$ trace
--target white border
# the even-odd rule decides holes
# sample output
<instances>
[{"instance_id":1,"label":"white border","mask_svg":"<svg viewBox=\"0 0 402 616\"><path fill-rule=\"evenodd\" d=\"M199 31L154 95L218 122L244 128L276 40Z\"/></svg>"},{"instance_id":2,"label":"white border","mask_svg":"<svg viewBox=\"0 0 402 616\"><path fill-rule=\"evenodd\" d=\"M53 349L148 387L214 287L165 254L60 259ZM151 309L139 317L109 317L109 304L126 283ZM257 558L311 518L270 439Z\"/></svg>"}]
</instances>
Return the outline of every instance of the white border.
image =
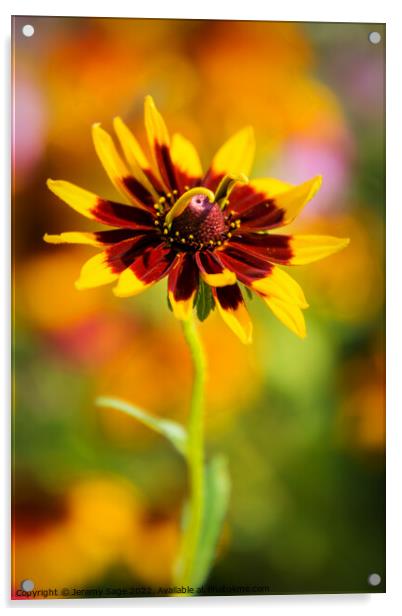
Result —
<instances>
[{"instance_id":1,"label":"white border","mask_svg":"<svg viewBox=\"0 0 402 616\"><path fill-rule=\"evenodd\" d=\"M10 153L8 144L2 149L0 170L3 176L3 197L0 210L1 254L0 260L2 315L0 326L2 349L0 357L0 389L3 399L2 451L0 456L2 471L2 536L5 540L0 560L3 606L18 610L38 608L69 611L83 606L88 610L121 608L148 612L160 608L166 611L188 609L229 609L234 612L269 610L274 613L289 614L296 610L299 615L345 613L378 615L379 611L387 613L396 608L401 601L398 595L401 573L401 557L402 487L400 477L401 462L402 414L401 394L397 386L402 366L401 288L400 255L397 249L401 243L401 222L402 200L399 187L402 170L402 134L400 117L402 112L401 63L402 20L397 0L365 1L338 0L333 3L309 0L282 0L277 3L249 0L240 4L218 3L214 0L158 2L151 0L142 3L118 0L103 5L75 0L57 3L41 0L33 2L17 1L2 3L0 25L2 32L2 91L8 94L10 78L10 14L33 15L100 16L244 19L258 19L278 21L317 21L387 23L387 284L387 329L390 334L387 345L387 593L368 595L322 595L202 598L181 599L93 600L26 602L9 602L9 562L2 556L8 550L9 516L9 423L7 419L9 410L9 280L9 205L10 183L9 165ZM10 129L9 99L7 95L2 98L0 134L9 141Z\"/></svg>"},{"instance_id":2,"label":"white border","mask_svg":"<svg viewBox=\"0 0 402 616\"><path fill-rule=\"evenodd\" d=\"M356 0L352 3L347 0L339 0L331 6L324 6L320 1L306 0L302 2L287 0L263 6L258 0L249 0L243 3L219 4L213 0L206 0L190 3L183 0L173 0L166 2L151 0L142 3L123 0L114 0L111 4L93 6L93 3L76 0L54 3L44 0L31 1L27 0L16 0L5 4L11 5L7 9L9 13L23 15L83 16L140 17L158 17L206 19L255 19L277 21L317 21L383 23L397 11L390 0L384 0L380 3L367 0Z\"/></svg>"}]
</instances>

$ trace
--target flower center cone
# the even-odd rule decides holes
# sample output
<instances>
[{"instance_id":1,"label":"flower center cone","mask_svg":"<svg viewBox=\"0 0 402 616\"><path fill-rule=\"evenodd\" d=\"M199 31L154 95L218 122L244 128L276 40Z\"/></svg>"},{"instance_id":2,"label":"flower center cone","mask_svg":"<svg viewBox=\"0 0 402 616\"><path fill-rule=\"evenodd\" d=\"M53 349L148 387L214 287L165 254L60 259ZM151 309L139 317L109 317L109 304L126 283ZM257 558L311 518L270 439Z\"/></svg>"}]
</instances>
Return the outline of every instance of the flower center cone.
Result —
<instances>
[{"instance_id":1,"label":"flower center cone","mask_svg":"<svg viewBox=\"0 0 402 616\"><path fill-rule=\"evenodd\" d=\"M228 225L222 211L217 203L211 203L206 196L200 194L193 197L183 213L174 219L172 227L172 235L177 236L186 240L193 241L206 245L213 244L221 239L228 230Z\"/></svg>"}]
</instances>

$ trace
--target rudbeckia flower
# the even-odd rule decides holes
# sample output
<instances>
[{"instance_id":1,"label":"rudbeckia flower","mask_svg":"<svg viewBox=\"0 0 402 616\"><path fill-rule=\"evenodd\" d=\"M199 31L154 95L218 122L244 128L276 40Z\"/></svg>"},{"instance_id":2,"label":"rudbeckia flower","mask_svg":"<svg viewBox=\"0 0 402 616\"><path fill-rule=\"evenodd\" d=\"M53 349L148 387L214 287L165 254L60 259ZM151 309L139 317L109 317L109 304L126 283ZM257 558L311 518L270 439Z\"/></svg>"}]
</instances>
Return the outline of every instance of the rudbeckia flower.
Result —
<instances>
[{"instance_id":1,"label":"rudbeckia flower","mask_svg":"<svg viewBox=\"0 0 402 616\"><path fill-rule=\"evenodd\" d=\"M301 286L279 266L301 265L326 257L347 245L348 240L327 236L273 234L271 230L290 224L321 186L321 177L316 177L298 186L267 178L248 180L255 149L253 131L249 126L236 133L218 151L204 175L195 147L179 133L170 138L166 126L152 99L149 95L145 100L145 123L151 154L150 162L133 134L120 118L114 118L114 126L125 160L119 154L111 137L98 123L92 129L95 149L106 172L126 203L105 200L93 193L63 180L47 180L50 190L82 215L114 228L91 233L69 232L43 237L47 242L87 244L104 249L84 263L76 286L79 290L116 282L113 291L118 298L137 295L166 276L168 280L168 300L175 316L183 321L189 318L195 304L200 318L204 318L215 305L229 327L246 343L251 342L252 326L240 285L260 296L277 318L300 337L305 337L306 331L302 310L308 306Z\"/></svg>"}]
</instances>

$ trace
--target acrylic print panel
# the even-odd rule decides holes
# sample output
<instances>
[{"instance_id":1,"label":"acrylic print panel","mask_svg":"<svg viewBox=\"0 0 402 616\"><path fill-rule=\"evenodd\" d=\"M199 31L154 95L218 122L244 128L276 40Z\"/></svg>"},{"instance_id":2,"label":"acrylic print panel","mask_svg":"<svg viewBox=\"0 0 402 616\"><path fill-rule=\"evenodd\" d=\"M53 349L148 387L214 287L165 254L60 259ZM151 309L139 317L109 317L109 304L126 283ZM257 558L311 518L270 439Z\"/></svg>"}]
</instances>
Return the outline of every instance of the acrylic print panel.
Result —
<instances>
[{"instance_id":1,"label":"acrylic print panel","mask_svg":"<svg viewBox=\"0 0 402 616\"><path fill-rule=\"evenodd\" d=\"M384 446L384 75L385 29L381 24L295 23L39 17L18 17L13 20L13 101L14 367L12 596L16 599L365 592L385 591Z\"/></svg>"}]
</instances>

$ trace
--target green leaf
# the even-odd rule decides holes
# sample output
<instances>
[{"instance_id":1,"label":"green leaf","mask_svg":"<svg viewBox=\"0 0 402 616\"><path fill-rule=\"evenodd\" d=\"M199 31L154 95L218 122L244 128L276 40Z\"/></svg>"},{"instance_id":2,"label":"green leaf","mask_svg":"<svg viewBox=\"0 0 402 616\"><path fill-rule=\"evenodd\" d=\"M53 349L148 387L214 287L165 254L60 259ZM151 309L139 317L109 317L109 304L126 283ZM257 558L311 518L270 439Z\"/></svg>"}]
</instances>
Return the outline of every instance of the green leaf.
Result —
<instances>
[{"instance_id":1,"label":"green leaf","mask_svg":"<svg viewBox=\"0 0 402 616\"><path fill-rule=\"evenodd\" d=\"M211 289L201 278L195 304L198 318L200 321L204 321L208 316L211 311L215 308L215 302L212 293Z\"/></svg>"},{"instance_id":2,"label":"green leaf","mask_svg":"<svg viewBox=\"0 0 402 616\"><path fill-rule=\"evenodd\" d=\"M248 286L242 285L243 290L244 290L247 295L249 300L252 300L254 296L252 292Z\"/></svg>"},{"instance_id":3,"label":"green leaf","mask_svg":"<svg viewBox=\"0 0 402 616\"><path fill-rule=\"evenodd\" d=\"M194 588L199 587L205 582L212 567L215 559L216 549L228 508L230 492L230 480L227 461L225 457L221 455L217 455L205 466L205 486L204 519L197 552L197 557L192 575L191 584Z\"/></svg>"},{"instance_id":4,"label":"green leaf","mask_svg":"<svg viewBox=\"0 0 402 616\"><path fill-rule=\"evenodd\" d=\"M187 445L187 431L179 424L172 421L156 417L137 407L123 400L115 398L102 396L97 398L95 402L97 406L111 408L118 410L134 418L151 429L167 438L172 444L182 455L186 455Z\"/></svg>"},{"instance_id":5,"label":"green leaf","mask_svg":"<svg viewBox=\"0 0 402 616\"><path fill-rule=\"evenodd\" d=\"M170 300L169 295L165 296L167 297L167 304L170 311L173 312L173 310L172 305Z\"/></svg>"}]
</instances>

